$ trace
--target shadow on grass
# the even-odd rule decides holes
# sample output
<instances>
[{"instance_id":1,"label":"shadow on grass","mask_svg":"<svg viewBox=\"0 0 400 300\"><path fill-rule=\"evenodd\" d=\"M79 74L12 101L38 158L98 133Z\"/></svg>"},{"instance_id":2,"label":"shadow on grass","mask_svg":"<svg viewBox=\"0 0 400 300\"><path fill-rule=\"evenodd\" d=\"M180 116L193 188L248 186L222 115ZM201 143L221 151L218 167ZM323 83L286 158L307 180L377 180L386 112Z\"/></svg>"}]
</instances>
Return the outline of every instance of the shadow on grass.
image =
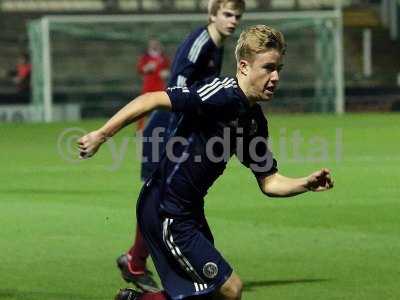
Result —
<instances>
[{"instance_id":1,"label":"shadow on grass","mask_svg":"<svg viewBox=\"0 0 400 300\"><path fill-rule=\"evenodd\" d=\"M56 300L75 300L79 299L86 300L90 300L101 299L101 298L91 295L76 294L65 292L66 293L60 292L52 292L32 291L10 290L0 290L0 299L6 299L8 298L22 300L34 300L32 299L43 300L47 299Z\"/></svg>"},{"instance_id":2,"label":"shadow on grass","mask_svg":"<svg viewBox=\"0 0 400 300\"><path fill-rule=\"evenodd\" d=\"M0 290L0 299L7 298L14 298L15 296L15 292L10 290Z\"/></svg>"},{"instance_id":3,"label":"shadow on grass","mask_svg":"<svg viewBox=\"0 0 400 300\"><path fill-rule=\"evenodd\" d=\"M35 299L40 300L50 299L65 300L94 300L99 298L94 295L90 295L76 294L65 292L65 293L34 291L3 290L0 290L0 300L8 298L22 300L31 300ZM251 291L257 288L261 288L265 287L285 285L296 284L301 284L318 283L330 281L330 279L291 279L287 280L273 280L251 281L244 281L244 291Z\"/></svg>"},{"instance_id":4,"label":"shadow on grass","mask_svg":"<svg viewBox=\"0 0 400 300\"><path fill-rule=\"evenodd\" d=\"M330 281L330 279L289 279L287 280L272 280L250 281L244 281L244 291L251 291L257 288L285 285L296 284L301 284L318 283Z\"/></svg>"},{"instance_id":5,"label":"shadow on grass","mask_svg":"<svg viewBox=\"0 0 400 300\"><path fill-rule=\"evenodd\" d=\"M104 190L79 190L63 189L41 188L31 188L27 189L21 188L17 188L19 189L0 189L0 193L3 194L34 194L39 195L37 194L46 195L59 195L57 194L66 195L85 195L108 194L112 195L124 193L129 193L129 191Z\"/></svg>"}]
</instances>

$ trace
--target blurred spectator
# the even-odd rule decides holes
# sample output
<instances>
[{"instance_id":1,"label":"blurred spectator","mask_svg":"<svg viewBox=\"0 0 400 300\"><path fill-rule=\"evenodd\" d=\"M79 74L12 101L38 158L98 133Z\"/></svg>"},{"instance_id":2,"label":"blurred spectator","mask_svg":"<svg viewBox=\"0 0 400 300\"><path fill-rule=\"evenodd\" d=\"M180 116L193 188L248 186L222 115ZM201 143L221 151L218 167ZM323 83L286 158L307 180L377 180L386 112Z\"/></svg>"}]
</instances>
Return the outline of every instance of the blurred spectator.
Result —
<instances>
[{"instance_id":1,"label":"blurred spectator","mask_svg":"<svg viewBox=\"0 0 400 300\"><path fill-rule=\"evenodd\" d=\"M171 10L175 9L175 0L158 0L159 4L161 9L166 10Z\"/></svg>"},{"instance_id":2,"label":"blurred spectator","mask_svg":"<svg viewBox=\"0 0 400 300\"><path fill-rule=\"evenodd\" d=\"M105 10L110 11L117 11L119 8L119 4L118 0L103 0L104 2L104 6Z\"/></svg>"},{"instance_id":3,"label":"blurred spectator","mask_svg":"<svg viewBox=\"0 0 400 300\"><path fill-rule=\"evenodd\" d=\"M170 63L169 59L163 52L162 45L158 40L154 39L150 39L148 42L148 46L146 51L143 55L139 57L137 68L138 72L143 76L143 81L141 93L143 94L148 92L161 91L167 87L165 82L169 74L169 69ZM143 119L138 122L138 130L143 131L145 121Z\"/></svg>"},{"instance_id":4,"label":"blurred spectator","mask_svg":"<svg viewBox=\"0 0 400 300\"><path fill-rule=\"evenodd\" d=\"M16 90L19 102L30 102L30 94L31 88L30 84L31 72L31 65L28 53L23 53L18 57L15 69L9 72L9 75L12 79L16 87Z\"/></svg>"},{"instance_id":5,"label":"blurred spectator","mask_svg":"<svg viewBox=\"0 0 400 300\"><path fill-rule=\"evenodd\" d=\"M258 8L263 9L269 9L271 8L271 4L272 0L257 0L257 2Z\"/></svg>"}]
</instances>

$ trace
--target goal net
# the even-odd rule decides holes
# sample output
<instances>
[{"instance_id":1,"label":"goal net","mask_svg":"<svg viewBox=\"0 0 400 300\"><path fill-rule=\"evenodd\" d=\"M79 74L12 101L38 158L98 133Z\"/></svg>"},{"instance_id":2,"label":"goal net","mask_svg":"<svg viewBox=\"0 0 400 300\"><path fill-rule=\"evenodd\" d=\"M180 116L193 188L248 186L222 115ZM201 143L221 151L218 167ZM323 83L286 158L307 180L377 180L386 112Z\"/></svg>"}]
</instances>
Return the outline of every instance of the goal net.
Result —
<instances>
[{"instance_id":1,"label":"goal net","mask_svg":"<svg viewBox=\"0 0 400 300\"><path fill-rule=\"evenodd\" d=\"M57 119L54 114L54 107L63 104L74 104L80 106L80 113L83 118L105 117L110 115L140 92L141 79L135 67L138 58L146 49L148 38L158 38L164 46L165 51L172 59L178 45L193 29L206 23L207 16L203 14L180 15L166 14L160 15L47 16L32 22L28 25L32 66L33 103L41 113L43 120L50 121ZM234 49L237 38L243 28L257 24L267 24L284 32L288 46L278 92L268 108L274 110L285 112L343 112L343 72L342 23L340 10L329 11L254 13L246 13L234 37L230 38L226 45L222 75L235 75L236 67L234 56Z\"/></svg>"}]
</instances>

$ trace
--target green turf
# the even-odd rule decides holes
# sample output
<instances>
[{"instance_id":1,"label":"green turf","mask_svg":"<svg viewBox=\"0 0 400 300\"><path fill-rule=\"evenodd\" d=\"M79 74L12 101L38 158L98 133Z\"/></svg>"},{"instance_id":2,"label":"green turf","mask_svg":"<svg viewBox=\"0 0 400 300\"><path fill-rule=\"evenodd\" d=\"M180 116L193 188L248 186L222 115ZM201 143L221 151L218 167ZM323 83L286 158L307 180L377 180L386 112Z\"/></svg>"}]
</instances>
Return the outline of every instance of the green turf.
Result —
<instances>
[{"instance_id":1,"label":"green turf","mask_svg":"<svg viewBox=\"0 0 400 300\"><path fill-rule=\"evenodd\" d=\"M282 174L297 176L304 175L324 165L332 169L336 185L335 189L327 193L308 193L294 198L271 200L262 195L249 171L233 160L224 174L212 188L206 199L206 211L218 246L245 283L244 299L349 299L353 300L400 299L398 258L400 253L399 185L400 180L399 127L400 115L392 114L382 115L372 114L341 117L314 115L270 116L270 126L274 149L281 158L279 165ZM67 162L60 156L57 144L59 136L65 129L73 127L92 129L101 123L97 121L67 124L0 125L0 300L44 300L111 299L118 288L125 286L115 266L115 258L130 246L135 225L134 208L139 188L139 162L135 153L135 144L130 137L134 129L126 128L116 141L114 152L107 145L92 161ZM304 140L293 150L293 134L297 130ZM110 154L119 151L123 159L118 165Z\"/></svg>"}]
</instances>

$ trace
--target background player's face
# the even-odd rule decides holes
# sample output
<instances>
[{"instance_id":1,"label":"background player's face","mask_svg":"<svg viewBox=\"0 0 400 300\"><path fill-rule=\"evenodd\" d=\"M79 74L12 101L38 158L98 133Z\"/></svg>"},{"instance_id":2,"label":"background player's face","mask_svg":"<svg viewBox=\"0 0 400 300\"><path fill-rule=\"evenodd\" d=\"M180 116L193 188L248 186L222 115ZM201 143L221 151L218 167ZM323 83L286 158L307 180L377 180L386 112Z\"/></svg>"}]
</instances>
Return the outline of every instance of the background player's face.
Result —
<instances>
[{"instance_id":1,"label":"background player's face","mask_svg":"<svg viewBox=\"0 0 400 300\"><path fill-rule=\"evenodd\" d=\"M266 52L256 54L252 62L248 62L247 68L248 80L247 94L249 98L254 99L257 101L266 101L271 100L278 85L279 79L279 73L282 67L283 66L281 62L282 58L280 52L274 49L271 49Z\"/></svg>"},{"instance_id":2,"label":"background player's face","mask_svg":"<svg viewBox=\"0 0 400 300\"><path fill-rule=\"evenodd\" d=\"M156 53L160 53L162 52L162 48L160 43L159 41L154 39L150 39L148 43L148 51L154 52Z\"/></svg>"},{"instance_id":3,"label":"background player's face","mask_svg":"<svg viewBox=\"0 0 400 300\"><path fill-rule=\"evenodd\" d=\"M222 5L215 16L211 16L211 20L215 25L218 32L223 36L229 36L233 34L237 26L239 25L242 14L241 11L233 8L231 3L227 3Z\"/></svg>"}]
</instances>

